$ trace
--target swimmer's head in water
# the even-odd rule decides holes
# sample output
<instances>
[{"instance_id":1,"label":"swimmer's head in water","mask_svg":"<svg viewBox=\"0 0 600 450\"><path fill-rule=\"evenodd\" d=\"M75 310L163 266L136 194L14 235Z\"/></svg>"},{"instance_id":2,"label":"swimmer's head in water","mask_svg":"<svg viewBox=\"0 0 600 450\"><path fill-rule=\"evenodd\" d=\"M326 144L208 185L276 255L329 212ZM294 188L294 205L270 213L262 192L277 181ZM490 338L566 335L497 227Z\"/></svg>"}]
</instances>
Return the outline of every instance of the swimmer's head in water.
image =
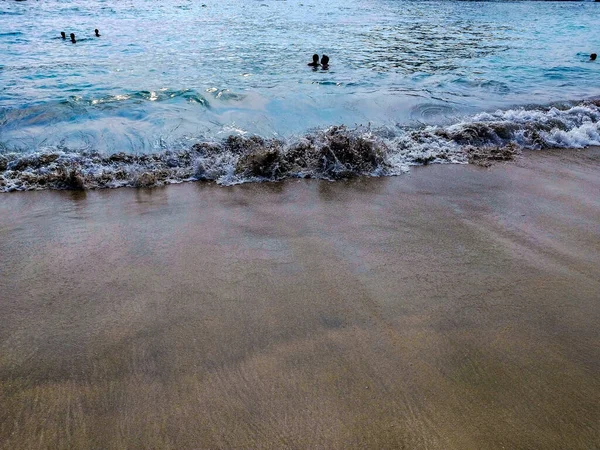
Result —
<instances>
[{"instance_id":1,"label":"swimmer's head in water","mask_svg":"<svg viewBox=\"0 0 600 450\"><path fill-rule=\"evenodd\" d=\"M323 55L321 59L321 65L323 66L327 66L329 62L329 57L327 55Z\"/></svg>"},{"instance_id":2,"label":"swimmer's head in water","mask_svg":"<svg viewBox=\"0 0 600 450\"><path fill-rule=\"evenodd\" d=\"M93 30L95 31L95 35L96 37L100 37L99 30L97 29Z\"/></svg>"},{"instance_id":3,"label":"swimmer's head in water","mask_svg":"<svg viewBox=\"0 0 600 450\"><path fill-rule=\"evenodd\" d=\"M597 56L597 54L593 53L590 56L590 60L592 60L592 61L596 60Z\"/></svg>"},{"instance_id":4,"label":"swimmer's head in water","mask_svg":"<svg viewBox=\"0 0 600 450\"><path fill-rule=\"evenodd\" d=\"M318 54L314 54L312 58L312 62L308 64L308 66L315 67L319 66L319 56Z\"/></svg>"},{"instance_id":5,"label":"swimmer's head in water","mask_svg":"<svg viewBox=\"0 0 600 450\"><path fill-rule=\"evenodd\" d=\"M63 30L63 32L61 32L61 35L62 39L66 39L66 34Z\"/></svg>"},{"instance_id":6,"label":"swimmer's head in water","mask_svg":"<svg viewBox=\"0 0 600 450\"><path fill-rule=\"evenodd\" d=\"M75 43L76 42L75 35L76 34L72 33L70 34L71 42Z\"/></svg>"}]
</instances>

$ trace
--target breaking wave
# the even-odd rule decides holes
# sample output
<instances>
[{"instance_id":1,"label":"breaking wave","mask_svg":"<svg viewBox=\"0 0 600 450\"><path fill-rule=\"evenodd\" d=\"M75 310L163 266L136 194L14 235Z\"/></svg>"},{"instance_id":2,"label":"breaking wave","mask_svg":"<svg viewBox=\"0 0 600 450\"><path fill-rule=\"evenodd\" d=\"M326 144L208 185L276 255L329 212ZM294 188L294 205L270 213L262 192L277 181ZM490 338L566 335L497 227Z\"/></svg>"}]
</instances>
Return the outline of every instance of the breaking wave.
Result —
<instances>
[{"instance_id":1,"label":"breaking wave","mask_svg":"<svg viewBox=\"0 0 600 450\"><path fill-rule=\"evenodd\" d=\"M148 154L133 154L119 153L108 155L95 152L74 152L50 149L36 153L0 153L0 192L46 189L86 189L153 186L190 181L212 181L224 185L260 181L275 181L293 177L335 180L358 176L391 176L406 172L410 166L439 163L473 163L487 165L499 160L510 160L523 149L576 148L600 144L600 100L575 103L566 103L542 107L529 107L477 114L463 121L446 126L380 128L335 126L286 141L258 137L230 136L223 141L198 143L189 149Z\"/></svg>"}]
</instances>

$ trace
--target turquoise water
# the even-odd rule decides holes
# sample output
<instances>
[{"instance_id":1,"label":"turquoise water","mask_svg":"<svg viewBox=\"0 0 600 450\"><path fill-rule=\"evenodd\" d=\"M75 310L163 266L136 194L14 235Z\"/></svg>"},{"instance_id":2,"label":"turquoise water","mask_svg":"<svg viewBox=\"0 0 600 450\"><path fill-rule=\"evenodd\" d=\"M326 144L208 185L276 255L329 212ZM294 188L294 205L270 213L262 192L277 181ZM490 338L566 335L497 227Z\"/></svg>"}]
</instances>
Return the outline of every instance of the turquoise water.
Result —
<instances>
[{"instance_id":1,"label":"turquoise water","mask_svg":"<svg viewBox=\"0 0 600 450\"><path fill-rule=\"evenodd\" d=\"M96 152L101 156L122 152L134 155L184 151L196 143L221 141L231 135L293 141L336 125L378 133L393 147L406 138L406 130L421 130L427 126L447 127L488 120L481 113L501 114L503 121L511 120L519 110L544 111L557 102L572 102L558 109L584 107L584 118L575 110L559 130L569 133L576 126L579 146L597 141L597 106L581 106L580 101L600 96L600 61L589 62L589 53L600 53L600 4L592 2L466 2L462 1L352 0L290 0L168 1L160 3L148 0L100 1L1 1L0 6L0 150L6 154L61 152L72 155ZM314 52L331 56L330 69L314 71L306 65ZM75 33L78 43L60 40L60 32ZM582 123L589 139L581 138ZM101 38L94 37L94 28L100 29Z\"/></svg>"}]
</instances>

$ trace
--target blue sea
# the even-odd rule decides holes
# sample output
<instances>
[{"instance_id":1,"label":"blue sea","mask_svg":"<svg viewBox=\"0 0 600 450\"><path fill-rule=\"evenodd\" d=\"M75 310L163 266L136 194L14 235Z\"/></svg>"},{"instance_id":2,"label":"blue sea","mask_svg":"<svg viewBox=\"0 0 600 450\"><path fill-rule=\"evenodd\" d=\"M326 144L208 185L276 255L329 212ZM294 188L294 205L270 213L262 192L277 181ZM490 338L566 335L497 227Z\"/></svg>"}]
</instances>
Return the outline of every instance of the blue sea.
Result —
<instances>
[{"instance_id":1,"label":"blue sea","mask_svg":"<svg viewBox=\"0 0 600 450\"><path fill-rule=\"evenodd\" d=\"M336 179L360 175L370 176L397 175L417 164L458 163L509 158L518 152L552 147L575 148L600 144L600 60L590 61L590 53L600 53L600 2L575 2L364 0L151 0L22 1L0 1L0 191L58 188L91 188L158 185L193 180L208 180L223 184L301 177ZM328 70L306 66L314 53L331 57ZM76 44L68 40L70 32L76 35Z\"/></svg>"}]
</instances>

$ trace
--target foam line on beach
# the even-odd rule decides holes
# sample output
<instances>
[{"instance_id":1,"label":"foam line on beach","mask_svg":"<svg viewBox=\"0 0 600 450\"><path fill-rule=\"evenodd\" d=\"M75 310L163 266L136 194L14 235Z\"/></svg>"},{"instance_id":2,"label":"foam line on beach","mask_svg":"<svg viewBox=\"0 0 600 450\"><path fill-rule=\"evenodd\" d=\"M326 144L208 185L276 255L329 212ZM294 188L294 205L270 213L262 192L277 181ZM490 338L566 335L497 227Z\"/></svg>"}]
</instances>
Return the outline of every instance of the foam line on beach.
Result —
<instances>
[{"instance_id":1,"label":"foam line on beach","mask_svg":"<svg viewBox=\"0 0 600 450\"><path fill-rule=\"evenodd\" d=\"M0 192L47 189L87 189L154 186L191 181L211 181L224 185L263 181L276 181L294 177L334 180L360 176L393 176L406 172L413 165L448 163L474 163L486 165L499 160L509 160L522 150L542 150L546 148L580 148L600 144L600 101L594 100L480 113L448 126L436 126L384 128L334 126L285 140L232 135L221 141L202 142L183 150L146 154L80 152L50 148L28 153L0 153Z\"/></svg>"}]
</instances>

